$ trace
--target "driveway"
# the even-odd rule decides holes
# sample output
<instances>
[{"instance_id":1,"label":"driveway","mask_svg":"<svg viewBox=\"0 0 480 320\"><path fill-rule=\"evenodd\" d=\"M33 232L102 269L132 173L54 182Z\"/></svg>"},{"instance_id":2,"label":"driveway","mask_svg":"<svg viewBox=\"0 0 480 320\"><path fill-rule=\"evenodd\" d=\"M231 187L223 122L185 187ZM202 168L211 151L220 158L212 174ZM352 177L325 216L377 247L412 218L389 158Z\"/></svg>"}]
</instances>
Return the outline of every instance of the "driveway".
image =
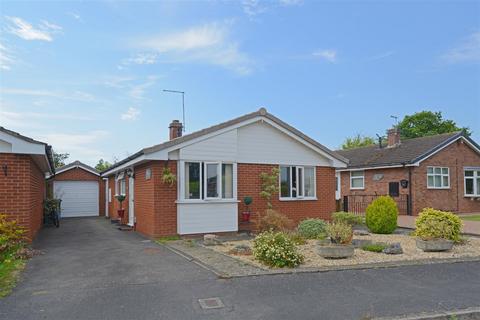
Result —
<instances>
[{"instance_id":1,"label":"driveway","mask_svg":"<svg viewBox=\"0 0 480 320\"><path fill-rule=\"evenodd\" d=\"M60 229L49 228L42 230L34 246L45 251L44 255L34 257L28 264L22 280L10 297L0 300L0 319L209 319L352 319L464 308L478 306L480 293L480 263L463 263L405 267L389 269L377 269L290 275L265 276L231 279L217 279L214 274L155 244L135 233L118 231L104 217L63 220ZM203 310L198 303L198 298L220 297L225 305L222 309Z\"/></svg>"}]
</instances>

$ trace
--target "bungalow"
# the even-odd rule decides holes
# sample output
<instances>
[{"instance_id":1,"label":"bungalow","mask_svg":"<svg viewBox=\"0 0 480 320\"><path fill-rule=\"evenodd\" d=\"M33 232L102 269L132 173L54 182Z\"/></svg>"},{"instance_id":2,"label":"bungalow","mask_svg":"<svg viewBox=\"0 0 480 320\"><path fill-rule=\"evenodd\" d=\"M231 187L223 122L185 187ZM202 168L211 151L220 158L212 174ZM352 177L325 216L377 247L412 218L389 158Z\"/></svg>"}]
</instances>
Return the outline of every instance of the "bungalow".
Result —
<instances>
[{"instance_id":1,"label":"bungalow","mask_svg":"<svg viewBox=\"0 0 480 320\"><path fill-rule=\"evenodd\" d=\"M480 146L462 132L458 132L424 137L401 141L398 129L394 128L387 131L387 146L378 145L348 150L340 150L336 152L350 160L347 168L337 168L336 200L342 201L345 210L357 212L363 212L368 204L378 195L390 195L396 200L401 214L417 215L423 208L428 207L460 213L480 212Z\"/></svg>"},{"instance_id":2,"label":"bungalow","mask_svg":"<svg viewBox=\"0 0 480 320\"><path fill-rule=\"evenodd\" d=\"M115 195L125 195L122 206L125 211L123 221L145 235L153 237L177 234L191 234L239 231L239 212L246 210L241 200L246 196L252 196L252 220L256 220L266 210L266 200L260 197L261 187L260 174L276 168L280 170L279 184L281 191L272 201L274 208L296 221L309 217L317 217L328 219L335 210L335 168L346 168L347 160L269 113L263 108L257 111L240 117L190 134L182 136L182 124L175 120L170 124L170 141L144 149L117 163L101 174L109 181L106 188L107 210L113 219L118 218L119 202L115 200Z\"/></svg>"},{"instance_id":3,"label":"bungalow","mask_svg":"<svg viewBox=\"0 0 480 320\"><path fill-rule=\"evenodd\" d=\"M28 238L32 240L40 229L43 221L43 201L46 195L45 180L45 176L55 173L51 146L22 135L16 132L0 127L0 214L6 214L9 219L15 220L26 229Z\"/></svg>"}]
</instances>

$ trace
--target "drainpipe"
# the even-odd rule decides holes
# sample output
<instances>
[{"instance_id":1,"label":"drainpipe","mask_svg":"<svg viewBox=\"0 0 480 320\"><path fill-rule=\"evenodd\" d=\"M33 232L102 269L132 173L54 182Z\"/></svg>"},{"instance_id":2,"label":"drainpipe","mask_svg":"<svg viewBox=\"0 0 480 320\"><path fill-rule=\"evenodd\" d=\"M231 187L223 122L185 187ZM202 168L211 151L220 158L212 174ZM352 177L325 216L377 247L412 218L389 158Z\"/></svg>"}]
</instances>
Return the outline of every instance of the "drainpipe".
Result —
<instances>
[{"instance_id":1,"label":"drainpipe","mask_svg":"<svg viewBox=\"0 0 480 320\"><path fill-rule=\"evenodd\" d=\"M407 215L413 215L412 210L412 166L408 167L408 187L409 189L408 194L407 211Z\"/></svg>"}]
</instances>

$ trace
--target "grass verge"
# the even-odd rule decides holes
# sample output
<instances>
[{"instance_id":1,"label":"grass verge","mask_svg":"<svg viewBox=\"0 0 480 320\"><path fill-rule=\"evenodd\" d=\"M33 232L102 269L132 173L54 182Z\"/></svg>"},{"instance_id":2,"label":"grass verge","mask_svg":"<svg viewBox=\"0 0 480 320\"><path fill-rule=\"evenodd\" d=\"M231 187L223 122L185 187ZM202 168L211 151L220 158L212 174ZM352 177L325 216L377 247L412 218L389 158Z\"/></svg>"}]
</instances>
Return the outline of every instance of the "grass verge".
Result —
<instances>
[{"instance_id":1,"label":"grass verge","mask_svg":"<svg viewBox=\"0 0 480 320\"><path fill-rule=\"evenodd\" d=\"M164 244L170 241L180 240L181 239L179 235L171 235L173 236L168 236L159 238L155 240L156 242L160 244Z\"/></svg>"},{"instance_id":2,"label":"grass verge","mask_svg":"<svg viewBox=\"0 0 480 320\"><path fill-rule=\"evenodd\" d=\"M480 221L480 214L476 215L472 215L464 216L460 216L461 219L467 221Z\"/></svg>"},{"instance_id":3,"label":"grass verge","mask_svg":"<svg viewBox=\"0 0 480 320\"><path fill-rule=\"evenodd\" d=\"M22 270L24 269L26 261L21 259L15 259L11 260L7 260L1 263L0 264L0 298L7 296L12 290L15 286Z\"/></svg>"}]
</instances>

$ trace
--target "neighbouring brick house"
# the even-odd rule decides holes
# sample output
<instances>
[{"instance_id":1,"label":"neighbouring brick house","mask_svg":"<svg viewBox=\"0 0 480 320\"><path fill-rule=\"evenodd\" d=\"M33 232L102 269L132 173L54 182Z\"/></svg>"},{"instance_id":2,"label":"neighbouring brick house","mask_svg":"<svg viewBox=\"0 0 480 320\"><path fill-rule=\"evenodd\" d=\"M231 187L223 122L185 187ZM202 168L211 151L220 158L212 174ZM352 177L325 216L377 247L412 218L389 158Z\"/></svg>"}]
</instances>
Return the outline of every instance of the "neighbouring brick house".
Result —
<instances>
[{"instance_id":1,"label":"neighbouring brick house","mask_svg":"<svg viewBox=\"0 0 480 320\"><path fill-rule=\"evenodd\" d=\"M100 216L105 215L105 194L105 181L100 177L100 173L95 169L79 161L75 161L71 163L56 169L56 174L48 179L49 193L55 198L62 200L61 207L61 218L70 217Z\"/></svg>"},{"instance_id":2,"label":"neighbouring brick house","mask_svg":"<svg viewBox=\"0 0 480 320\"><path fill-rule=\"evenodd\" d=\"M40 229L43 221L43 202L46 195L45 178L46 174L50 175L54 173L54 168L51 147L45 143L29 138L7 129L0 127L0 214L6 214L9 219L15 220L21 225L26 228L28 238L32 240Z\"/></svg>"},{"instance_id":3,"label":"neighbouring brick house","mask_svg":"<svg viewBox=\"0 0 480 320\"><path fill-rule=\"evenodd\" d=\"M272 200L274 208L292 218L295 222L308 217L330 218L330 214L335 211L335 168L347 166L347 160L270 114L263 109L182 137L182 124L174 120L170 125L170 141L144 149L121 161L102 173L102 177L109 179L106 194L110 216L116 220L119 204L114 195L122 194L126 196L123 207L126 211L122 222L135 227L137 231L152 237L177 234L193 234L213 232L230 232L253 226L241 225L240 213L246 209L242 201L245 196L253 197L251 208L253 222L266 210L266 201L259 196L261 189L260 172L270 173L273 167L280 170L279 186L281 191ZM177 178L173 184L165 183L162 178L167 173Z\"/></svg>"},{"instance_id":4,"label":"neighbouring brick house","mask_svg":"<svg viewBox=\"0 0 480 320\"><path fill-rule=\"evenodd\" d=\"M344 206L351 211L362 212L371 201L378 195L390 195L396 200L401 214L410 214L417 215L423 208L428 207L460 213L480 212L480 146L462 132L458 132L424 137L401 141L399 131L394 128L387 131L387 143L384 147L378 145L348 150L336 151L349 160L348 168L338 168L337 173L337 199L342 201Z\"/></svg>"}]
</instances>

